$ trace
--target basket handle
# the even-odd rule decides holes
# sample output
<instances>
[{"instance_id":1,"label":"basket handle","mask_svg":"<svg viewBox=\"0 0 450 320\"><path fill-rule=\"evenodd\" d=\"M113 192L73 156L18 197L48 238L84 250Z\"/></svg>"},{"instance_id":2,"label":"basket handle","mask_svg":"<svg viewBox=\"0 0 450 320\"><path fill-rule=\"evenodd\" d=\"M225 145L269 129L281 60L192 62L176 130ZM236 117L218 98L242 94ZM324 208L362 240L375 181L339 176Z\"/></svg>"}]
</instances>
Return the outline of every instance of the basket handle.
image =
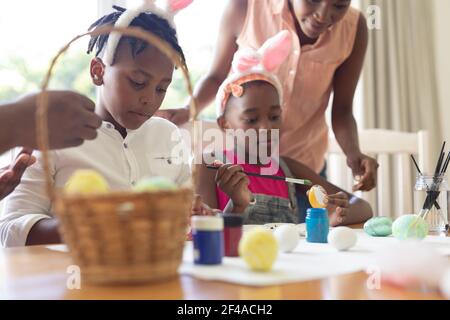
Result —
<instances>
[{"instance_id":1,"label":"basket handle","mask_svg":"<svg viewBox=\"0 0 450 320\"><path fill-rule=\"evenodd\" d=\"M193 90L187 66L178 53L167 43L152 33L136 27L126 27L102 26L92 31L76 36L61 49L51 61L51 64L41 85L41 92L38 97L37 104L36 118L37 134L37 144L42 153L43 166L46 182L46 193L53 202L56 193L52 182L52 178L50 169L49 150L48 115L48 94L47 89L55 67L60 57L67 52L71 45L82 37L89 36L97 36L117 32L129 37L133 37L149 43L153 45L168 57L182 72L190 97L190 118L193 122L194 132L194 138L193 149L197 151L197 144L200 133L196 121L198 114L197 106L193 94ZM194 165L192 171L194 186L196 181L196 174Z\"/></svg>"}]
</instances>

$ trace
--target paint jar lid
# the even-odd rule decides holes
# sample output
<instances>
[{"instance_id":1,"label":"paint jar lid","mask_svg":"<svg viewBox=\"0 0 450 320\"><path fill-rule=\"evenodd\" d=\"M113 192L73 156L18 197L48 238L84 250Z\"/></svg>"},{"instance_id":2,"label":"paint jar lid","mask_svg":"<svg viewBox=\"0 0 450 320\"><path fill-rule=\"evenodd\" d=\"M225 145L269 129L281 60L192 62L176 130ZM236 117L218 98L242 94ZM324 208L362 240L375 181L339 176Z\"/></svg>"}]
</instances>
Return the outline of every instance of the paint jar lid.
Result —
<instances>
[{"instance_id":1,"label":"paint jar lid","mask_svg":"<svg viewBox=\"0 0 450 320\"><path fill-rule=\"evenodd\" d=\"M243 218L242 214L228 214L228 213L223 215L224 223L225 227L239 227L243 225Z\"/></svg>"},{"instance_id":2,"label":"paint jar lid","mask_svg":"<svg viewBox=\"0 0 450 320\"><path fill-rule=\"evenodd\" d=\"M315 218L322 217L328 217L328 213L327 209L323 208L311 208L307 209L307 217L311 217Z\"/></svg>"},{"instance_id":3,"label":"paint jar lid","mask_svg":"<svg viewBox=\"0 0 450 320\"><path fill-rule=\"evenodd\" d=\"M224 226L224 221L222 217L218 216L193 216L191 219L191 225L192 229L198 230L201 231L222 231Z\"/></svg>"}]
</instances>

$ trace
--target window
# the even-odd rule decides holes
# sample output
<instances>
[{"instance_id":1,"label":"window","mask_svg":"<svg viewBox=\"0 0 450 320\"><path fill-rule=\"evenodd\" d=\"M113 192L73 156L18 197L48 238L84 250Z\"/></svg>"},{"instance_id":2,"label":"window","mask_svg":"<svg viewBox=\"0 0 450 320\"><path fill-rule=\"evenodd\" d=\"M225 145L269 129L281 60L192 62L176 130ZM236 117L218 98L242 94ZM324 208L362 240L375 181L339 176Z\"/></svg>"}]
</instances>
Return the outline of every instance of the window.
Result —
<instances>
[{"instance_id":1,"label":"window","mask_svg":"<svg viewBox=\"0 0 450 320\"><path fill-rule=\"evenodd\" d=\"M50 60L65 43L69 41L72 37L85 31L88 27L97 17L97 2L90 0L64 1L44 0L36 1L23 0L3 1L0 13L0 26L1 32L0 53L0 104L16 99L24 94L39 90L40 84L49 65ZM73 46L67 56L60 63L51 84L52 88L74 89L87 95L94 99L96 94L90 83L88 68L90 56L85 55L87 39ZM0 168L9 163L9 157L5 155L0 156Z\"/></svg>"},{"instance_id":2,"label":"window","mask_svg":"<svg viewBox=\"0 0 450 320\"><path fill-rule=\"evenodd\" d=\"M71 37L84 32L97 16L97 7L95 2L91 0L65 1L44 0L36 1L16 0L18 1L5 1L0 12L0 27L3 31L1 36L2 44L0 59L0 102L10 101L25 93L38 90L40 83L52 57L62 45L69 41ZM86 72L89 58L85 53L87 40L74 45L67 57L59 64L58 69L51 84L52 88L71 88L93 97L93 92L89 84L89 73Z\"/></svg>"},{"instance_id":3,"label":"window","mask_svg":"<svg viewBox=\"0 0 450 320\"><path fill-rule=\"evenodd\" d=\"M220 20L225 6L229 0L196 0L185 10L180 12L175 19L179 41L182 48L185 54L191 77L191 81L195 84L207 72L213 57L213 53L218 33ZM184 81L180 72L175 72L174 76L174 80L168 91L162 108L173 108L182 107L186 103L188 94L185 85ZM215 119L215 110L212 105L202 112L202 117L208 119ZM140 0L127 0L117 2L118 4L125 2L127 6L133 5L140 2Z\"/></svg>"}]
</instances>

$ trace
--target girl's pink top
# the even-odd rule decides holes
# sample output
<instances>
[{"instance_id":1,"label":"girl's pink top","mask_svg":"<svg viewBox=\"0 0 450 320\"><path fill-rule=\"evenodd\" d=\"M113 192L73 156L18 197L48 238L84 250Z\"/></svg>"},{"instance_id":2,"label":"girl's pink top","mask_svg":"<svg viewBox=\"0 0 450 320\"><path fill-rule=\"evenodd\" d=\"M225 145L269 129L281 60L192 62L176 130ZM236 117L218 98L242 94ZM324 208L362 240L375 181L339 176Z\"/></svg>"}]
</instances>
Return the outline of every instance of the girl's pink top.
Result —
<instances>
[{"instance_id":1,"label":"girl's pink top","mask_svg":"<svg viewBox=\"0 0 450 320\"><path fill-rule=\"evenodd\" d=\"M285 181L281 181L249 176L250 183L249 188L250 191L255 194L260 194L289 199L289 192L288 185ZM272 165L277 165L276 163L270 163L265 166L248 164L242 164L243 161L238 161L238 157L236 153L232 151L225 151L226 159L228 163L239 164L245 172L261 174L261 168L268 167ZM223 210L226 206L230 198L216 185L216 194L218 202L218 209ZM278 165L278 170L275 176L285 177L285 174L280 166Z\"/></svg>"}]
</instances>

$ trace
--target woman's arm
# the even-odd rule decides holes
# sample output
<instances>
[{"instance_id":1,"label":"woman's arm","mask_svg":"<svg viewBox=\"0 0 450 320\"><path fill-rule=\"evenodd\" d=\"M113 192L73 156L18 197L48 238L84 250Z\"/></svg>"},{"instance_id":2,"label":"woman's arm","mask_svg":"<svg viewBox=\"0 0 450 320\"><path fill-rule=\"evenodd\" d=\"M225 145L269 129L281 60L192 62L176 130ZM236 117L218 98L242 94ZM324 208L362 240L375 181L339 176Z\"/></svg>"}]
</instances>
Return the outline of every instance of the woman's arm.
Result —
<instances>
[{"instance_id":1,"label":"woman's arm","mask_svg":"<svg viewBox=\"0 0 450 320\"><path fill-rule=\"evenodd\" d=\"M349 202L349 208L345 220L343 224L348 225L356 224L365 222L373 216L372 208L370 206L367 202L351 194L332 184L322 177L306 166L290 158L283 158L283 159L295 177L312 181L313 185L320 185L326 190L328 194L337 194L343 191L348 196ZM298 191L306 193L308 188L305 186L299 186Z\"/></svg>"},{"instance_id":2,"label":"woman's arm","mask_svg":"<svg viewBox=\"0 0 450 320\"><path fill-rule=\"evenodd\" d=\"M368 43L368 31L365 18L362 14L359 20L357 32L352 53L347 59L336 71L333 82L334 96L332 111L332 120L333 130L340 145L347 156L360 152L356 122L353 115L353 100L357 85L359 80L363 65Z\"/></svg>"},{"instance_id":3,"label":"woman's arm","mask_svg":"<svg viewBox=\"0 0 450 320\"><path fill-rule=\"evenodd\" d=\"M196 99L198 111L201 111L211 103L215 97L219 87L226 78L231 68L233 57L238 48L236 42L237 38L241 32L245 19L247 10L247 0L230 0L228 5L225 10L221 22L219 32L212 64L206 76L202 78L196 86L194 92L194 98ZM161 110L158 114L179 125L189 121L189 103L184 108L178 109Z\"/></svg>"},{"instance_id":4,"label":"woman's arm","mask_svg":"<svg viewBox=\"0 0 450 320\"><path fill-rule=\"evenodd\" d=\"M361 13L358 28L352 53L349 57L336 71L333 82L334 96L332 111L332 127L337 140L347 157L347 163L353 172L354 176L362 176L360 183L353 190L359 190L368 191L372 189L376 186L376 173L378 165L375 160L362 154L359 146L357 125L353 113L353 101L355 92L360 76L363 65L368 44L368 30L366 20Z\"/></svg>"}]
</instances>

